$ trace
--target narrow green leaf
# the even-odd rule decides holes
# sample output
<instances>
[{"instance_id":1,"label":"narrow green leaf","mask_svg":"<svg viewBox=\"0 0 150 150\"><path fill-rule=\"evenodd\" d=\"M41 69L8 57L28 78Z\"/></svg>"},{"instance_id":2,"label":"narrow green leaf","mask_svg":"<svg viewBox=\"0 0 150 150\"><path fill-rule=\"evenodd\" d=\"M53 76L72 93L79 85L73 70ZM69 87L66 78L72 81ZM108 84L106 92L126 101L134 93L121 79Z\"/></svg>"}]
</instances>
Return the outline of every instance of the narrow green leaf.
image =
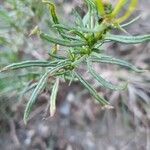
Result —
<instances>
[{"instance_id":1,"label":"narrow green leaf","mask_svg":"<svg viewBox=\"0 0 150 150\"><path fill-rule=\"evenodd\" d=\"M49 8L51 15L53 19L53 21L55 24L59 24L58 18L56 14L56 9L54 4L49 2Z\"/></svg>"},{"instance_id":2,"label":"narrow green leaf","mask_svg":"<svg viewBox=\"0 0 150 150\"><path fill-rule=\"evenodd\" d=\"M67 31L73 30L74 28L68 26L68 25L59 24L55 24L51 26L54 28L61 29Z\"/></svg>"},{"instance_id":3,"label":"narrow green leaf","mask_svg":"<svg viewBox=\"0 0 150 150\"><path fill-rule=\"evenodd\" d=\"M64 63L66 62L62 63L59 65L53 68L52 68L45 73L42 77L38 83L31 96L27 104L24 114L24 120L25 124L26 124L29 118L30 113L33 107L33 106L35 103L37 99L38 94L40 93L45 86L46 83L49 75L52 75L59 70L64 67L68 65L68 63Z\"/></svg>"},{"instance_id":4,"label":"narrow green leaf","mask_svg":"<svg viewBox=\"0 0 150 150\"><path fill-rule=\"evenodd\" d=\"M101 105L109 105L109 102L107 101L97 93L97 91L85 80L84 80L82 76L75 72L74 73L75 75L78 79L89 91L98 102L100 102Z\"/></svg>"},{"instance_id":5,"label":"narrow green leaf","mask_svg":"<svg viewBox=\"0 0 150 150\"><path fill-rule=\"evenodd\" d=\"M62 29L68 31L75 31L73 30L80 32L88 33L92 33L101 32L101 30L100 25L97 26L93 29L92 29L85 27L70 27L66 25L58 24L53 25L54 28L57 28Z\"/></svg>"},{"instance_id":6,"label":"narrow green leaf","mask_svg":"<svg viewBox=\"0 0 150 150\"><path fill-rule=\"evenodd\" d=\"M123 16L118 18L117 20L116 18L116 22L120 24L121 23L128 19L134 11L136 9L138 2L138 0L131 0L127 10ZM123 1L127 2L127 0L119 0L121 1L122 4L123 2Z\"/></svg>"},{"instance_id":7,"label":"narrow green leaf","mask_svg":"<svg viewBox=\"0 0 150 150\"><path fill-rule=\"evenodd\" d=\"M35 103L38 95L43 89L44 88L47 81L48 76L50 72L51 71L47 71L42 77L38 83L31 96L27 104L24 114L24 123L26 124L29 118L29 115L33 107L33 106Z\"/></svg>"},{"instance_id":8,"label":"narrow green leaf","mask_svg":"<svg viewBox=\"0 0 150 150\"><path fill-rule=\"evenodd\" d=\"M86 38L84 36L81 32L80 33L78 28L71 27L73 28L66 26L68 25L56 24L54 25L53 26L53 27L58 29L59 30L65 30L69 32L67 33L72 33L84 39ZM67 34L63 32L62 35L65 37L69 39L69 35L65 35ZM80 40L78 38L74 37L71 36L71 40L72 39Z\"/></svg>"},{"instance_id":9,"label":"narrow green leaf","mask_svg":"<svg viewBox=\"0 0 150 150\"><path fill-rule=\"evenodd\" d=\"M49 53L49 55L53 58L59 59L62 60L66 59L66 57L57 55L52 53Z\"/></svg>"},{"instance_id":10,"label":"narrow green leaf","mask_svg":"<svg viewBox=\"0 0 150 150\"><path fill-rule=\"evenodd\" d=\"M13 79L15 74L15 77L19 79L29 77L30 78L39 76L42 74L39 72L31 72L33 71L30 72L26 71L28 72L25 72L21 73L23 72L19 73L21 72L13 73L8 73L2 74L0 75L0 79L5 79L9 78Z\"/></svg>"},{"instance_id":11,"label":"narrow green leaf","mask_svg":"<svg viewBox=\"0 0 150 150\"><path fill-rule=\"evenodd\" d=\"M1 72L9 70L13 70L18 69L29 67L48 67L55 66L57 62L58 61L53 61L51 62L47 61L33 60L28 60L30 61L25 61L17 63L14 63L9 65L5 67L1 70L0 71Z\"/></svg>"},{"instance_id":12,"label":"narrow green leaf","mask_svg":"<svg viewBox=\"0 0 150 150\"><path fill-rule=\"evenodd\" d=\"M78 37L72 36L65 33L61 33L62 36L66 39L70 40L74 40L78 41L80 39Z\"/></svg>"},{"instance_id":13,"label":"narrow green leaf","mask_svg":"<svg viewBox=\"0 0 150 150\"><path fill-rule=\"evenodd\" d=\"M86 0L87 5L88 9L88 11L84 17L83 18L83 23L84 27L86 27L90 29L90 28L94 26L92 24L94 23L91 22L93 17L93 12L96 8L95 9L95 4L90 0Z\"/></svg>"},{"instance_id":14,"label":"narrow green leaf","mask_svg":"<svg viewBox=\"0 0 150 150\"><path fill-rule=\"evenodd\" d=\"M53 84L52 92L50 98L50 116L53 117L55 113L56 109L56 99L58 91L59 85L59 78L57 78L54 85Z\"/></svg>"},{"instance_id":15,"label":"narrow green leaf","mask_svg":"<svg viewBox=\"0 0 150 150\"><path fill-rule=\"evenodd\" d=\"M51 26L57 29L58 30L62 30L63 32L60 34L62 35L66 38L68 39L79 40L79 38L78 38L74 36L74 37L70 35L68 35L63 31L66 30L64 31L68 31L68 34L71 33L72 33L84 39L85 39L84 35L80 32L79 31L78 29L69 27L66 25L58 24L54 24L56 25Z\"/></svg>"},{"instance_id":16,"label":"narrow green leaf","mask_svg":"<svg viewBox=\"0 0 150 150\"><path fill-rule=\"evenodd\" d=\"M134 36L124 36L118 35L108 34L105 38L104 40L109 41L109 42L112 41L123 43L128 44L136 44L150 41L150 35L146 35Z\"/></svg>"},{"instance_id":17,"label":"narrow green leaf","mask_svg":"<svg viewBox=\"0 0 150 150\"><path fill-rule=\"evenodd\" d=\"M93 68L92 70L92 67L91 62L87 61L88 67L88 69L90 73L94 78L95 79L100 83L100 85L106 88L113 90L124 90L127 86L127 84L121 85L117 85L119 86L115 85L114 85L107 81L103 78L97 73L96 72Z\"/></svg>"},{"instance_id":18,"label":"narrow green leaf","mask_svg":"<svg viewBox=\"0 0 150 150\"><path fill-rule=\"evenodd\" d=\"M52 19L55 25L61 24L60 23L56 13L56 8L54 4L46 0L43 0L43 2L49 5L49 10L52 17ZM62 37L66 39L68 39L68 37L61 28L57 28L57 30L61 36Z\"/></svg>"},{"instance_id":19,"label":"narrow green leaf","mask_svg":"<svg viewBox=\"0 0 150 150\"><path fill-rule=\"evenodd\" d=\"M82 46L86 45L86 42L82 41L78 41L74 42L66 40L55 38L53 38L46 34L42 33L40 35L41 38L49 42L57 44L68 47L73 47Z\"/></svg>"},{"instance_id":20,"label":"narrow green leaf","mask_svg":"<svg viewBox=\"0 0 150 150\"><path fill-rule=\"evenodd\" d=\"M76 30L70 30L69 33L72 33L76 35L85 40L87 40L85 36L83 36L85 35L80 32Z\"/></svg>"},{"instance_id":21,"label":"narrow green leaf","mask_svg":"<svg viewBox=\"0 0 150 150\"><path fill-rule=\"evenodd\" d=\"M97 10L100 16L104 16L105 15L105 11L104 2L103 4L102 0L95 0L95 3L97 7Z\"/></svg>"},{"instance_id":22,"label":"narrow green leaf","mask_svg":"<svg viewBox=\"0 0 150 150\"><path fill-rule=\"evenodd\" d=\"M112 18L116 17L122 9L127 2L127 0L119 0L114 9L112 13L111 14Z\"/></svg>"},{"instance_id":23,"label":"narrow green leaf","mask_svg":"<svg viewBox=\"0 0 150 150\"><path fill-rule=\"evenodd\" d=\"M140 15L136 17L130 21L126 23L121 25L122 28L127 26L133 23L142 17L140 16L142 15Z\"/></svg>"},{"instance_id":24,"label":"narrow green leaf","mask_svg":"<svg viewBox=\"0 0 150 150\"><path fill-rule=\"evenodd\" d=\"M94 4L93 0L83 0L92 7L95 7L95 2Z\"/></svg>"},{"instance_id":25,"label":"narrow green leaf","mask_svg":"<svg viewBox=\"0 0 150 150\"><path fill-rule=\"evenodd\" d=\"M107 63L114 64L129 68L130 69L136 72L143 72L143 70L139 69L135 66L130 63L120 59L115 58L111 56L100 54L96 53L92 53L92 57L90 59L94 62Z\"/></svg>"}]
</instances>

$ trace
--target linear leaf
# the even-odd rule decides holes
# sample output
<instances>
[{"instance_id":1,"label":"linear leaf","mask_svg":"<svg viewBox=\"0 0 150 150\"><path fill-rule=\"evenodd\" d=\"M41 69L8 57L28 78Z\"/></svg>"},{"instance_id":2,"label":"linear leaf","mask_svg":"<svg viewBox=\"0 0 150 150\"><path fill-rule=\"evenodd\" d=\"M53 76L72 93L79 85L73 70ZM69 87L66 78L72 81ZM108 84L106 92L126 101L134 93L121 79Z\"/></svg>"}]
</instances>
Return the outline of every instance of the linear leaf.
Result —
<instances>
[{"instance_id":1,"label":"linear leaf","mask_svg":"<svg viewBox=\"0 0 150 150\"><path fill-rule=\"evenodd\" d=\"M53 25L54 28L60 28L67 31L73 31L71 30L75 31L74 30L79 32L92 33L101 32L101 30L100 25L97 26L93 29L92 29L85 27L70 27L66 25L58 24Z\"/></svg>"},{"instance_id":2,"label":"linear leaf","mask_svg":"<svg viewBox=\"0 0 150 150\"><path fill-rule=\"evenodd\" d=\"M100 104L105 105L109 105L109 102L107 101L97 93L97 91L85 80L84 80L82 76L75 72L74 73L75 75L78 79L89 91L98 102L100 102Z\"/></svg>"},{"instance_id":3,"label":"linear leaf","mask_svg":"<svg viewBox=\"0 0 150 150\"><path fill-rule=\"evenodd\" d=\"M45 86L45 84L47 80L49 75L51 74L51 75L59 70L65 66L69 65L67 63L63 63L47 71L42 77L38 83L31 96L27 104L24 114L24 120L25 124L26 124L29 118L29 116L33 106L37 99L38 94L40 93Z\"/></svg>"},{"instance_id":4,"label":"linear leaf","mask_svg":"<svg viewBox=\"0 0 150 150\"><path fill-rule=\"evenodd\" d=\"M90 73L94 78L95 79L104 87L112 90L124 90L127 86L127 84L121 85L117 85L119 86L115 85L114 85L107 81L103 78L93 69L92 68L91 62L88 61L88 69Z\"/></svg>"},{"instance_id":5,"label":"linear leaf","mask_svg":"<svg viewBox=\"0 0 150 150\"><path fill-rule=\"evenodd\" d=\"M29 115L32 109L34 104L36 101L38 94L42 91L45 86L49 73L49 71L47 71L42 77L38 83L31 96L27 104L24 114L24 123L26 124L29 118Z\"/></svg>"},{"instance_id":6,"label":"linear leaf","mask_svg":"<svg viewBox=\"0 0 150 150\"><path fill-rule=\"evenodd\" d=\"M118 35L108 34L105 38L104 40L109 41L114 41L127 44L136 44L150 41L150 35L146 35L134 36L124 36Z\"/></svg>"},{"instance_id":7,"label":"linear leaf","mask_svg":"<svg viewBox=\"0 0 150 150\"><path fill-rule=\"evenodd\" d=\"M114 9L112 13L111 14L112 17L116 17L118 14L122 9L127 2L126 0L119 0Z\"/></svg>"},{"instance_id":8,"label":"linear leaf","mask_svg":"<svg viewBox=\"0 0 150 150\"><path fill-rule=\"evenodd\" d=\"M72 40L78 40L80 39L74 36L69 35L65 33L61 33L62 36L67 39Z\"/></svg>"},{"instance_id":9,"label":"linear leaf","mask_svg":"<svg viewBox=\"0 0 150 150\"><path fill-rule=\"evenodd\" d=\"M70 47L83 46L87 44L85 42L81 41L77 42L79 41L75 42L69 41L61 39L55 38L53 38L46 34L42 33L40 35L41 38L49 42L57 44L64 46Z\"/></svg>"},{"instance_id":10,"label":"linear leaf","mask_svg":"<svg viewBox=\"0 0 150 150\"><path fill-rule=\"evenodd\" d=\"M49 8L53 21L55 24L59 24L59 22L58 18L56 14L56 9L54 4L49 2L48 1L49 7Z\"/></svg>"},{"instance_id":11,"label":"linear leaf","mask_svg":"<svg viewBox=\"0 0 150 150\"><path fill-rule=\"evenodd\" d=\"M56 24L51 27L53 27L57 29L58 30L59 30L63 31L61 34L62 35L64 35L62 36L68 39L79 40L79 38L78 38L74 36L74 37L70 35L67 35L64 31L65 30L66 31L68 31L68 34L71 33L72 33L84 39L85 39L84 35L80 32L79 31L77 28L72 28L65 25L60 24Z\"/></svg>"},{"instance_id":12,"label":"linear leaf","mask_svg":"<svg viewBox=\"0 0 150 150\"><path fill-rule=\"evenodd\" d=\"M111 56L100 54L96 53L93 53L91 54L95 57L91 57L91 60L94 62L107 63L114 64L129 68L130 69L136 72L140 72L138 73L145 71L140 69L139 69L135 66L130 63L120 59L115 58Z\"/></svg>"},{"instance_id":13,"label":"linear leaf","mask_svg":"<svg viewBox=\"0 0 150 150\"><path fill-rule=\"evenodd\" d=\"M68 32L72 33L85 40L87 40L85 36L83 36L85 35L80 32L76 30L71 30Z\"/></svg>"},{"instance_id":14,"label":"linear leaf","mask_svg":"<svg viewBox=\"0 0 150 150\"><path fill-rule=\"evenodd\" d=\"M103 0L95 0L95 3L97 7L99 14L100 15L102 16L105 15L105 10L104 5L102 1Z\"/></svg>"},{"instance_id":15,"label":"linear leaf","mask_svg":"<svg viewBox=\"0 0 150 150\"><path fill-rule=\"evenodd\" d=\"M121 23L128 19L134 11L136 9L138 2L138 0L131 0L127 10L123 16L117 19L116 18L116 22L120 24ZM123 0L119 0L122 1L123 3ZM124 1L128 2L126 0Z\"/></svg>"},{"instance_id":16,"label":"linear leaf","mask_svg":"<svg viewBox=\"0 0 150 150\"><path fill-rule=\"evenodd\" d=\"M59 30L65 30L69 32L67 33L73 33L78 36L84 39L86 38L84 36L81 32L80 33L78 28L73 28L69 27L66 25L59 24L55 24L54 26L53 24L53 27L58 29ZM69 35L65 35L67 34L63 32L62 35L67 38L69 38ZM72 37L71 35L71 39L73 39L80 40L76 37Z\"/></svg>"},{"instance_id":17,"label":"linear leaf","mask_svg":"<svg viewBox=\"0 0 150 150\"><path fill-rule=\"evenodd\" d=\"M9 65L5 67L1 70L0 71L1 72L9 70L13 70L18 69L29 67L48 67L55 66L57 62L58 61L53 61L51 62L47 61L33 60L28 60L30 61L25 61L17 63L14 63Z\"/></svg>"},{"instance_id":18,"label":"linear leaf","mask_svg":"<svg viewBox=\"0 0 150 150\"><path fill-rule=\"evenodd\" d=\"M41 73L39 72L34 72L30 71L32 72L25 72L21 73L23 72L20 73L20 72L16 74L14 74L6 73L8 74L4 73L6 74L1 74L0 77L0 79L5 79L9 78L13 79L14 75L15 75L16 78L24 78L28 76L29 77L36 77L41 75Z\"/></svg>"},{"instance_id":19,"label":"linear leaf","mask_svg":"<svg viewBox=\"0 0 150 150\"><path fill-rule=\"evenodd\" d=\"M53 84L52 92L50 98L50 116L53 117L55 113L56 109L56 99L58 91L59 85L59 78L57 78L54 85Z\"/></svg>"},{"instance_id":20,"label":"linear leaf","mask_svg":"<svg viewBox=\"0 0 150 150\"><path fill-rule=\"evenodd\" d=\"M87 6L87 10L88 8L87 12L83 18L83 23L84 27L88 27L86 28L91 29L93 30L95 26L94 21L94 19L97 14L95 3L94 4L93 0L86 0ZM85 30L84 32L86 32Z\"/></svg>"},{"instance_id":21,"label":"linear leaf","mask_svg":"<svg viewBox=\"0 0 150 150\"><path fill-rule=\"evenodd\" d=\"M127 26L133 23L139 19L140 19L141 15L140 15L136 17L130 21L126 23L121 25L122 28Z\"/></svg>"},{"instance_id":22,"label":"linear leaf","mask_svg":"<svg viewBox=\"0 0 150 150\"><path fill-rule=\"evenodd\" d=\"M60 24L59 20L56 13L56 8L54 4L48 1L44 0L43 1L43 2L49 5L49 10L52 17L53 22L56 24ZM65 35L63 30L62 29L58 29L59 34L64 38L67 38Z\"/></svg>"},{"instance_id":23,"label":"linear leaf","mask_svg":"<svg viewBox=\"0 0 150 150\"><path fill-rule=\"evenodd\" d=\"M67 31L68 31L75 29L66 25L60 24L54 24L52 27L59 29L61 29Z\"/></svg>"}]
</instances>

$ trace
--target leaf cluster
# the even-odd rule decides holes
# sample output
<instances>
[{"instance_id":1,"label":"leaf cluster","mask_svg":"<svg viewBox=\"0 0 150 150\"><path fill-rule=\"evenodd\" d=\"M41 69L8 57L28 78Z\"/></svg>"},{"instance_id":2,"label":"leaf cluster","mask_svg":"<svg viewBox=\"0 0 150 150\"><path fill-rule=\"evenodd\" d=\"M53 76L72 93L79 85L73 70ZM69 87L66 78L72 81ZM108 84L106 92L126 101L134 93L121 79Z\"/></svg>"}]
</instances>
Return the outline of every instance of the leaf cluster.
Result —
<instances>
[{"instance_id":1,"label":"leaf cluster","mask_svg":"<svg viewBox=\"0 0 150 150\"><path fill-rule=\"evenodd\" d=\"M103 3L101 3L100 8L98 8L95 2L91 0L85 0L87 7L87 12L83 18L77 13L79 12L74 12L75 20L74 26L70 26L61 23L57 15L55 5L49 1L43 0L43 1L48 7L51 17L53 24L52 29L57 32L56 36L51 36L43 32L39 27L35 27L31 34L36 34L42 39L52 44L54 48L50 51L49 56L49 60L42 61L36 60L27 61L11 64L3 68L0 72L13 70L30 67L38 67L45 68L45 73L43 74L35 87L33 92L27 104L24 115L24 119L25 123L28 121L30 113L32 109L34 104L36 103L37 97L41 91L45 88L47 82L52 76L54 79L52 91L50 99L50 108L51 116L53 116L56 108L56 96L58 91L59 81L61 79L70 80L70 83L75 80L78 80L91 94L103 107L111 108L109 102L102 97L82 76L78 71L78 68L83 64L91 76L103 87L113 90L122 90L126 88L127 84L119 85L114 85L106 80L96 72L93 68L93 63L105 63L117 65L130 69L136 72L142 72L142 70L127 62L121 59L114 58L105 54L101 50L101 46L106 43L111 42L117 42L125 44L134 44L138 43L147 42L150 40L150 35L130 36L115 35L110 32L115 28L121 29L122 28L120 24L118 26L114 26L114 24L103 21L106 18L99 19L101 18L99 10L102 10L102 17L105 12L105 9L103 10ZM66 53L66 55L60 55L59 52L62 48ZM117 8L112 8L112 6L107 8L113 9L111 11L106 11L111 13L114 10L118 12Z\"/></svg>"}]
</instances>

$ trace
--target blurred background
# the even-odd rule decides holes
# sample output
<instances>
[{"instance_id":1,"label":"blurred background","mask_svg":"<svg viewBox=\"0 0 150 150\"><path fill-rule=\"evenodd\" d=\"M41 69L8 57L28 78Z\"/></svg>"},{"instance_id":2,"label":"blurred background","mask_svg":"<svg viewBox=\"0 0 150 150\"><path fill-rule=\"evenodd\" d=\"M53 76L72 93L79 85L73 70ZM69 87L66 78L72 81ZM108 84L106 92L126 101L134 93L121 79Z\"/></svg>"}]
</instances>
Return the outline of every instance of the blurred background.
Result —
<instances>
[{"instance_id":1,"label":"blurred background","mask_svg":"<svg viewBox=\"0 0 150 150\"><path fill-rule=\"evenodd\" d=\"M150 71L145 71L144 73L138 74L125 69L118 68L116 65L95 65L95 69L106 79L113 83L118 83L121 81L128 81L128 88L124 91L111 91L100 87L97 82L86 73L88 72L83 72L83 76L97 89L99 93L109 100L114 107L112 110L102 110L98 103L95 102L88 92L79 82L74 82L69 87L68 83L62 81L57 99L57 110L54 117L50 118L48 113L49 91L45 90L39 95L37 104L31 114L29 123L25 126L23 122L23 114L26 104L32 91L26 91L26 87L31 84L36 82L38 77L43 69L36 70L32 68L29 70L21 70L0 74L0 150L150 150ZM0 0L0 68L11 63L26 60L36 59L43 60L48 59L48 53L51 48L50 44L43 41L36 36L29 37L30 31L37 25L46 32L51 32L49 28L51 25L49 18L49 13L46 6L42 4L41 0ZM134 64L139 67L150 70L150 43L139 44L135 45L124 45L112 43L104 46L105 52L106 53L116 57L121 58ZM133 35L146 34L150 34L150 1L139 1L139 6L136 11L130 19L140 15L140 19L130 26L125 28L129 34ZM82 0L55 0L57 11L63 23L67 24L75 20L71 16L73 9L77 10L81 15L85 15L86 7ZM113 31L118 34L122 32Z\"/></svg>"}]
</instances>

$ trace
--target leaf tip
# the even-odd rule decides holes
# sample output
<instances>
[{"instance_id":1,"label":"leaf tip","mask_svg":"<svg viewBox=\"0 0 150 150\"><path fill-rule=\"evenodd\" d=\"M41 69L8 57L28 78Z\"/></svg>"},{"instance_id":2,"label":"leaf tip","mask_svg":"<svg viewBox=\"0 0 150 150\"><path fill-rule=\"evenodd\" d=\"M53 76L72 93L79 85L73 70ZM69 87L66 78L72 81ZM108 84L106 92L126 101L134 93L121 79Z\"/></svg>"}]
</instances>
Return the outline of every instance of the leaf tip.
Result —
<instances>
[{"instance_id":1,"label":"leaf tip","mask_svg":"<svg viewBox=\"0 0 150 150\"><path fill-rule=\"evenodd\" d=\"M0 68L0 73L4 72L8 70L9 70L7 66L5 67L1 69Z\"/></svg>"},{"instance_id":2,"label":"leaf tip","mask_svg":"<svg viewBox=\"0 0 150 150\"><path fill-rule=\"evenodd\" d=\"M37 34L40 34L40 30L38 26L35 26L31 31L29 35L29 36Z\"/></svg>"},{"instance_id":3,"label":"leaf tip","mask_svg":"<svg viewBox=\"0 0 150 150\"><path fill-rule=\"evenodd\" d=\"M50 112L50 117L54 117L55 113L56 113L56 109L51 109Z\"/></svg>"},{"instance_id":4,"label":"leaf tip","mask_svg":"<svg viewBox=\"0 0 150 150\"><path fill-rule=\"evenodd\" d=\"M112 105L108 104L109 105L104 105L102 108L102 110L107 110L105 109L110 110L115 108L112 106Z\"/></svg>"},{"instance_id":5,"label":"leaf tip","mask_svg":"<svg viewBox=\"0 0 150 150\"><path fill-rule=\"evenodd\" d=\"M24 115L23 120L25 127L27 124L28 120L26 115Z\"/></svg>"}]
</instances>

